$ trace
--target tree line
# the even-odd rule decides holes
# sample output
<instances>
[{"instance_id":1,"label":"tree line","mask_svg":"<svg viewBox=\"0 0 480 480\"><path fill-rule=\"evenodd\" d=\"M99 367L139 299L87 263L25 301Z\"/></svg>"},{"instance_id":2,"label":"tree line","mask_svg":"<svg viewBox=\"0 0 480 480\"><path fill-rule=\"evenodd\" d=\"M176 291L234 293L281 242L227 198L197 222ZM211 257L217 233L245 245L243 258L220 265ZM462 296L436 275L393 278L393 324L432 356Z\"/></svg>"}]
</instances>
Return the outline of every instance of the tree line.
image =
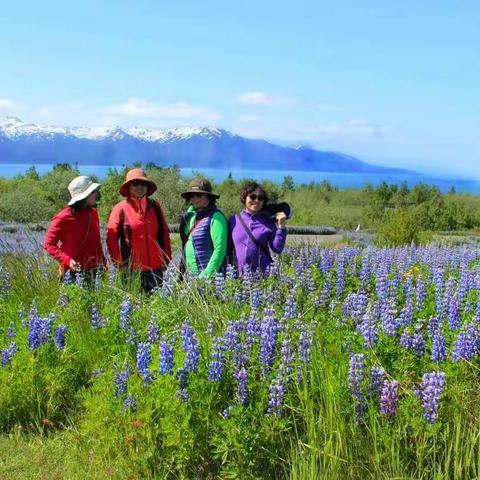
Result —
<instances>
[{"instance_id":1,"label":"tree line","mask_svg":"<svg viewBox=\"0 0 480 480\"><path fill-rule=\"evenodd\" d=\"M267 180L262 182L269 193L271 201L287 201L293 208L292 225L325 225L343 229L354 229L359 225L364 229L374 229L387 237L393 233L398 236L403 229L407 241L415 240L415 235L423 231L461 231L478 229L480 225L480 195L459 194L452 188L446 195L436 187L421 182L410 188L404 183L400 185L383 183L377 187L367 184L362 188L341 190L327 181L296 185L291 176L285 176L283 182L277 183ZM67 184L81 172L68 164L58 164L48 173L40 175L33 166L23 174L10 179L0 178L0 221L7 222L34 223L47 221L66 204L69 198ZM149 177L157 183L158 189L154 195L162 204L169 222L176 223L185 206L180 194L186 187L190 179L181 175L178 167L161 167L148 163L145 168ZM113 205L120 200L118 189L125 177L125 173L131 166L118 169L111 168L101 183L99 207L100 219L106 221ZM242 183L249 179L235 181L231 176L213 186L220 195L219 206L227 216L240 210L239 191Z\"/></svg>"}]
</instances>

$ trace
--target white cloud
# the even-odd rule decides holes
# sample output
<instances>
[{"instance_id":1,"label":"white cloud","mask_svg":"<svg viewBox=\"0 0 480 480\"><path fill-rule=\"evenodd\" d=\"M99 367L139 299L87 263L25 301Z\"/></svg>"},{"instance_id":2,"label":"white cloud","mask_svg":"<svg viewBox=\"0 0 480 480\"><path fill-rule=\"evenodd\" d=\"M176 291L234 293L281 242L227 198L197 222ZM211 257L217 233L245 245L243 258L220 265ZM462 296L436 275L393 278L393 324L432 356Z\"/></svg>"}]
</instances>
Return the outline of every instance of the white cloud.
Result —
<instances>
[{"instance_id":1,"label":"white cloud","mask_svg":"<svg viewBox=\"0 0 480 480\"><path fill-rule=\"evenodd\" d=\"M277 105L281 102L279 98L261 91L253 91L247 92L241 94L236 97L237 102L246 105L259 105L268 106Z\"/></svg>"},{"instance_id":2,"label":"white cloud","mask_svg":"<svg viewBox=\"0 0 480 480\"><path fill-rule=\"evenodd\" d=\"M4 99L0 98L0 114L14 114L20 112L22 109L22 107L11 99Z\"/></svg>"},{"instance_id":3,"label":"white cloud","mask_svg":"<svg viewBox=\"0 0 480 480\"><path fill-rule=\"evenodd\" d=\"M364 118L353 118L343 122L331 122L315 125L311 127L307 127L306 132L323 136L363 137L381 137L388 133L388 131L385 127L373 124Z\"/></svg>"},{"instance_id":4,"label":"white cloud","mask_svg":"<svg viewBox=\"0 0 480 480\"><path fill-rule=\"evenodd\" d=\"M246 115L242 115L239 117L239 121L245 123L257 123L261 121L261 117L260 117L256 115L248 114L244 114Z\"/></svg>"},{"instance_id":5,"label":"white cloud","mask_svg":"<svg viewBox=\"0 0 480 480\"><path fill-rule=\"evenodd\" d=\"M126 102L108 106L100 110L101 114L112 117L147 119L153 121L177 120L190 121L196 121L200 123L209 123L218 121L221 117L218 113L207 107L196 106L183 102L178 102L170 104L159 104L154 102L150 102L136 97L131 97Z\"/></svg>"}]
</instances>

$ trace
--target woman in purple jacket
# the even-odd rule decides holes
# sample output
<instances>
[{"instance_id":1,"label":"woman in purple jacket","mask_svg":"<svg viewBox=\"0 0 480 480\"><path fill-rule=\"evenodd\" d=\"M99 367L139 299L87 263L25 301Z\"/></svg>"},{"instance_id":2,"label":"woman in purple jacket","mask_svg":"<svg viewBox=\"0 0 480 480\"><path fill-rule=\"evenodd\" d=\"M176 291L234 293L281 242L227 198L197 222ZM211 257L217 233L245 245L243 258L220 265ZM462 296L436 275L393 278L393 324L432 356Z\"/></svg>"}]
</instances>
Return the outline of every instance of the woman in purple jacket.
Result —
<instances>
[{"instance_id":1,"label":"woman in purple jacket","mask_svg":"<svg viewBox=\"0 0 480 480\"><path fill-rule=\"evenodd\" d=\"M283 251L286 239L286 223L287 217L284 212L279 212L272 219L270 214L261 210L268 200L268 195L262 185L254 182L249 182L240 190L240 199L245 208L240 213L230 217L229 226L239 275L241 276L247 264L253 272L259 268L263 274L272 261L269 249L278 255Z\"/></svg>"}]
</instances>

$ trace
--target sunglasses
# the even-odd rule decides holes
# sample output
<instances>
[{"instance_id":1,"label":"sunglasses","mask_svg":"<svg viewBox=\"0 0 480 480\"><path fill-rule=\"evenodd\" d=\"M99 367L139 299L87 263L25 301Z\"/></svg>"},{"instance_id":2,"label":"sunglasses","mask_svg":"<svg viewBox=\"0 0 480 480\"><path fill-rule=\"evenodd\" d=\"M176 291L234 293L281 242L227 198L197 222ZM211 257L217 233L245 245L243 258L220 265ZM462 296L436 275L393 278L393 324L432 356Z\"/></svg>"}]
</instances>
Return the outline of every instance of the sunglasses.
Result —
<instances>
[{"instance_id":1,"label":"sunglasses","mask_svg":"<svg viewBox=\"0 0 480 480\"><path fill-rule=\"evenodd\" d=\"M138 180L130 182L132 183L130 184L135 187L142 186L148 187L148 183L144 181Z\"/></svg>"},{"instance_id":2,"label":"sunglasses","mask_svg":"<svg viewBox=\"0 0 480 480\"><path fill-rule=\"evenodd\" d=\"M251 199L250 200L254 201L258 200L259 201L264 201L265 199L266 198L262 195L250 194L247 196Z\"/></svg>"},{"instance_id":3,"label":"sunglasses","mask_svg":"<svg viewBox=\"0 0 480 480\"><path fill-rule=\"evenodd\" d=\"M201 198L205 196L205 194L203 193L192 193L187 196L187 199L191 199L195 197Z\"/></svg>"}]
</instances>

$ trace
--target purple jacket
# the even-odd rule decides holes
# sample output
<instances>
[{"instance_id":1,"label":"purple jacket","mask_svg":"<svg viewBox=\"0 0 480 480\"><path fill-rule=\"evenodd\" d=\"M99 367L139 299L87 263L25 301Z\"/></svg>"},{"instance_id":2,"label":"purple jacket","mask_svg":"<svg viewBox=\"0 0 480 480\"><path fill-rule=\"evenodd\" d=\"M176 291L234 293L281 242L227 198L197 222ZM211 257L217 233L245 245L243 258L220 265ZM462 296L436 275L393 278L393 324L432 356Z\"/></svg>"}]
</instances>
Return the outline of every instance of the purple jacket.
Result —
<instances>
[{"instance_id":1,"label":"purple jacket","mask_svg":"<svg viewBox=\"0 0 480 480\"><path fill-rule=\"evenodd\" d=\"M275 221L262 214L251 215L247 210L243 210L241 213L233 216L229 219L229 231L230 231L236 258L239 274L242 274L245 265L249 265L254 272L259 266L263 273L272 261L270 255L263 251L270 248L273 252L278 254L282 252L284 248L286 239L286 229L281 229L277 228ZM247 227L248 227L259 244L264 246L263 250L252 241L236 215L241 215Z\"/></svg>"}]
</instances>

